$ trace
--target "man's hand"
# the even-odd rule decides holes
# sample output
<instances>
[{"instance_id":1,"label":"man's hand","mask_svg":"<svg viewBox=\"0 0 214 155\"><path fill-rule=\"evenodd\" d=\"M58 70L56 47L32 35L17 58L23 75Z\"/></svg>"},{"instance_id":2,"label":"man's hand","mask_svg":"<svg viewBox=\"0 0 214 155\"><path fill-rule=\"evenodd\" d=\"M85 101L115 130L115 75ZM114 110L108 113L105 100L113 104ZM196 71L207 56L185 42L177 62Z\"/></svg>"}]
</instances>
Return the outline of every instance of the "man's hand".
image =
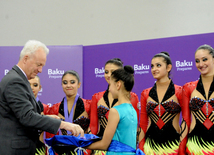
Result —
<instances>
[{"instance_id":1,"label":"man's hand","mask_svg":"<svg viewBox=\"0 0 214 155\"><path fill-rule=\"evenodd\" d=\"M84 135L84 131L79 125L63 121L61 121L60 129L64 129L69 131L72 132L73 137L74 136L78 136L80 134L81 137L85 136Z\"/></svg>"}]
</instances>

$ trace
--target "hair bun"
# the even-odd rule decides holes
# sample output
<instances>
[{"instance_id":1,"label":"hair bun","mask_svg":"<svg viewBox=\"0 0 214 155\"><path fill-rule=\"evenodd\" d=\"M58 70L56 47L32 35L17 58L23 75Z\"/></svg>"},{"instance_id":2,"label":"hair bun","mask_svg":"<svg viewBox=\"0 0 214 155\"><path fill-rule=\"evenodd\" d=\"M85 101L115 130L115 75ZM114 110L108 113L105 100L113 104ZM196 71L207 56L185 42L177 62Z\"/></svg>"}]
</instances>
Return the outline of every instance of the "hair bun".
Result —
<instances>
[{"instance_id":1,"label":"hair bun","mask_svg":"<svg viewBox=\"0 0 214 155\"><path fill-rule=\"evenodd\" d=\"M160 52L168 56L169 57L170 57L169 53L165 51L162 51L164 52Z\"/></svg>"},{"instance_id":2,"label":"hair bun","mask_svg":"<svg viewBox=\"0 0 214 155\"><path fill-rule=\"evenodd\" d=\"M134 73L134 70L132 66L128 65L126 65L125 67L124 65L124 70L129 73L132 74Z\"/></svg>"},{"instance_id":3,"label":"hair bun","mask_svg":"<svg viewBox=\"0 0 214 155\"><path fill-rule=\"evenodd\" d=\"M120 58L113 58L113 60L119 61L122 65L123 63Z\"/></svg>"}]
</instances>

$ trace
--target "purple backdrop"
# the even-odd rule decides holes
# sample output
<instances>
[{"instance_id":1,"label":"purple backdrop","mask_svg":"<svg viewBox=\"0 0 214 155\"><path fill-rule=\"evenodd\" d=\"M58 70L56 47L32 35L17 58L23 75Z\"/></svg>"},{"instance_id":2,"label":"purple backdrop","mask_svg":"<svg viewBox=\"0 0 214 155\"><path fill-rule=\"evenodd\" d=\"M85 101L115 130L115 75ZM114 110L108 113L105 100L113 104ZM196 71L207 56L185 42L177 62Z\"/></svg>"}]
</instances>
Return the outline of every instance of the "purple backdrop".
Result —
<instances>
[{"instance_id":1,"label":"purple backdrop","mask_svg":"<svg viewBox=\"0 0 214 155\"><path fill-rule=\"evenodd\" d=\"M200 75L195 66L194 58L194 54L196 50L200 45L204 44L208 44L214 47L214 33L208 33L210 34L205 34L185 36L150 40L119 43L101 45L85 46L83 48L84 53L83 55L84 59L83 70L84 79L83 94L84 98L91 99L93 94L100 91L104 91L107 87L107 83L104 78L104 65L106 61L112 58L120 58L124 63L124 65L130 65L134 67L135 73L135 84L133 90L138 96L140 100L140 95L143 89L153 86L155 81L151 75L150 66L151 60L154 55L162 51L167 51L170 55L173 64L173 68L171 73L174 84L183 85L187 82L197 80Z\"/></svg>"},{"instance_id":2,"label":"purple backdrop","mask_svg":"<svg viewBox=\"0 0 214 155\"><path fill-rule=\"evenodd\" d=\"M82 82L82 86L79 90L79 94L86 99L90 99L95 92L103 91L107 88L107 84L104 78L104 65L107 60L118 57L124 62L124 65L131 65L135 70L135 85L133 89L140 99L140 95L143 89L153 86L155 81L152 76L150 70L150 65L152 57L157 53L164 51L169 52L173 63L172 78L175 84L182 85L187 82L197 80L199 76L199 73L195 67L194 56L195 51L201 44L208 44L214 47L214 33L207 34L193 35L186 36L140 41L100 45L86 46L48 46L50 50L46 65L43 69L42 74L39 74L43 90L38 94L42 102L46 103L51 103L53 104L61 101L64 96L61 86L61 77L64 71L72 69L77 71L79 74ZM13 65L17 64L20 52L23 47L0 47L0 79L11 69Z\"/></svg>"},{"instance_id":3,"label":"purple backdrop","mask_svg":"<svg viewBox=\"0 0 214 155\"><path fill-rule=\"evenodd\" d=\"M83 61L83 48L82 44L77 46L49 46L47 47L51 50L47 58L47 60L46 64L43 69L42 73L37 75L40 77L40 78L42 86L42 90L38 93L38 96L41 101L46 104L50 103L53 104L60 102L65 95L62 89L61 84L61 78L63 73L68 70L74 70L78 72L81 80L82 82L83 76L82 67ZM0 47L0 67L1 65L0 79L16 64L18 63L19 55L23 47L19 47L15 46L17 47ZM78 93L82 96L82 86L78 89Z\"/></svg>"}]
</instances>

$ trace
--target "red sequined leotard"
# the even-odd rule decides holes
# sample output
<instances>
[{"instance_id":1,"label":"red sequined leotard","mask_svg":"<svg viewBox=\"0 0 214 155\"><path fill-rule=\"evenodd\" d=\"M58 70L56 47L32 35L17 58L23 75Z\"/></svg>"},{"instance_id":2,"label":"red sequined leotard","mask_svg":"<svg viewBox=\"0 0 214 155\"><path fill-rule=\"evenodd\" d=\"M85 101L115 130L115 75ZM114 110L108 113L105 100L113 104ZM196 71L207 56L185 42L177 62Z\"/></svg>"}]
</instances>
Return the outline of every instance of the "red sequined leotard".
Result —
<instances>
[{"instance_id":1,"label":"red sequined leotard","mask_svg":"<svg viewBox=\"0 0 214 155\"><path fill-rule=\"evenodd\" d=\"M144 138L140 141L139 148L144 151L145 154L154 155L158 154L161 155L173 155L178 154L180 139L180 134L178 133L177 132L173 126L173 120L177 114L181 113L181 108L180 106L182 94L182 87L180 86L174 85L172 81L171 81L169 86L161 103L159 103L156 88L156 84L151 88L146 89L142 91L141 96L141 111L140 126L143 131L145 134ZM177 98L179 103L177 103L176 102L172 100L168 100L169 98L173 96L174 94ZM147 104L147 101L148 97L152 98L155 102L151 102L150 100ZM151 124L148 129L148 118L150 118L151 122Z\"/></svg>"},{"instance_id":2,"label":"red sequined leotard","mask_svg":"<svg viewBox=\"0 0 214 155\"><path fill-rule=\"evenodd\" d=\"M211 98L211 96L214 91L214 82L212 82L212 83L209 90L208 98L206 98L206 97L203 85L201 78L197 81L188 83L183 86L183 102L184 106L183 115L185 121L187 122L188 128L190 131L191 120L195 119L195 123L194 127L189 133L187 138L188 138L186 146L186 151L188 154L195 155L202 155L200 154L210 155L214 154L214 124L213 126L214 120L214 98ZM192 92L196 89L204 98L203 99L198 97L194 96L193 95L191 99ZM192 114L192 119L191 116L191 112Z\"/></svg>"},{"instance_id":3,"label":"red sequined leotard","mask_svg":"<svg viewBox=\"0 0 214 155\"><path fill-rule=\"evenodd\" d=\"M90 107L90 100L86 100L79 97L76 104L76 108L74 113L73 122L73 123L78 124L82 127L85 132L88 128L90 123L90 121L88 117L79 117L85 110L87 113L91 110L89 109ZM46 114L51 115L57 115L62 114L60 115L64 116L64 98L61 102L57 103L50 107L49 108L47 112L45 112ZM46 138L50 138L54 136L54 134L46 133Z\"/></svg>"},{"instance_id":4,"label":"red sequined leotard","mask_svg":"<svg viewBox=\"0 0 214 155\"><path fill-rule=\"evenodd\" d=\"M90 100L83 99L80 97L79 97L76 103L76 107L73 116L73 123L80 125L85 132L86 132L89 126L90 122L89 117L84 116L80 116L86 111L88 114L90 111ZM57 103L50 107L46 113L46 114L53 115L59 115L59 114L64 117L64 97L63 100L61 102ZM60 145L58 149L56 146L55 149L57 148L57 154L64 154L65 152L63 152L63 148L62 150L60 147ZM55 135L47 132L46 133L46 138L50 138L54 136ZM70 149L69 152L70 153L66 152L68 154L72 154L76 153L72 150L74 148ZM67 135L67 131L63 130L61 130L61 132L63 135ZM64 150L65 151L68 151L69 150L66 150ZM60 132L56 133L59 134L59 133Z\"/></svg>"}]
</instances>

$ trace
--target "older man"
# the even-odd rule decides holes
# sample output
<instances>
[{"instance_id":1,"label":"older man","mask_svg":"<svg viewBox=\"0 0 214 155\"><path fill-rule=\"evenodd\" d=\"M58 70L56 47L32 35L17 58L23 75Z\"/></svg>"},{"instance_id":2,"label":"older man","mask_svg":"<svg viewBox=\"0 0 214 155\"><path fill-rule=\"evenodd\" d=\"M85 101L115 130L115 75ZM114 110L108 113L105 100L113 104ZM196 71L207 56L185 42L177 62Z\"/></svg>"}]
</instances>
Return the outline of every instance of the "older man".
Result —
<instances>
[{"instance_id":1,"label":"older man","mask_svg":"<svg viewBox=\"0 0 214 155\"><path fill-rule=\"evenodd\" d=\"M35 143L38 138L37 135L38 129L46 131L51 133L56 134L59 128L71 131L75 137L80 134L82 137L84 133L80 126L67 122L56 119L59 116L48 117L50 116L40 115L41 110L35 98L29 83L28 80L34 78L37 74L42 72L42 69L46 62L46 58L50 50L42 43L34 40L29 40L25 45L21 52L18 64L14 66L2 80L0 83L0 155L35 155Z\"/></svg>"}]
</instances>

